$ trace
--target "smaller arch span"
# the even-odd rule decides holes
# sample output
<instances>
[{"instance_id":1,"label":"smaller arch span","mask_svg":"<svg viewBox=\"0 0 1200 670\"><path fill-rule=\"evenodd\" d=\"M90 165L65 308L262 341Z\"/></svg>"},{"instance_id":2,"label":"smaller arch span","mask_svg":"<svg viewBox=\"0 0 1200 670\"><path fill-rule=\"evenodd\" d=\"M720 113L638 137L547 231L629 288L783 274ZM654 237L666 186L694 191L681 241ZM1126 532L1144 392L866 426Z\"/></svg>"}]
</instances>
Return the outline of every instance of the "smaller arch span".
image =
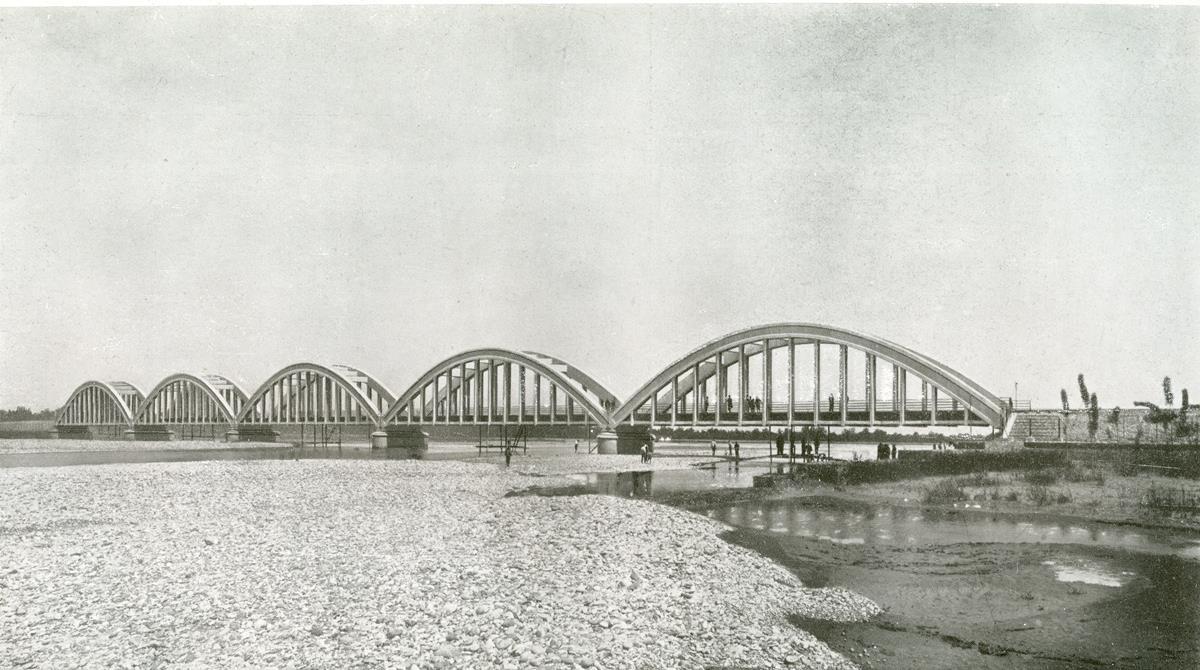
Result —
<instances>
[{"instance_id":1,"label":"smaller arch span","mask_svg":"<svg viewBox=\"0 0 1200 670\"><path fill-rule=\"evenodd\" d=\"M356 368L338 364L328 366L309 362L303 362L287 366L272 375L249 396L237 416L237 424L300 424L307 423L366 424L379 425L384 414L394 402L394 395L373 377Z\"/></svg>"},{"instance_id":2,"label":"smaller arch span","mask_svg":"<svg viewBox=\"0 0 1200 670\"><path fill-rule=\"evenodd\" d=\"M195 424L226 423L232 428L236 426L239 414L247 398L246 393L235 383L220 375L204 374L176 373L167 377L156 385L137 408L134 418L134 425Z\"/></svg>"},{"instance_id":3,"label":"smaller arch span","mask_svg":"<svg viewBox=\"0 0 1200 670\"><path fill-rule=\"evenodd\" d=\"M520 352L498 348L482 348L462 352L439 362L396 398L396 402L384 418L384 424L407 423L457 424L565 424L590 422L603 426L609 425L608 408L617 406L617 398L593 378L560 359L531 351Z\"/></svg>"},{"instance_id":4,"label":"smaller arch span","mask_svg":"<svg viewBox=\"0 0 1200 670\"><path fill-rule=\"evenodd\" d=\"M90 380L80 385L73 391L57 414L55 422L55 426L132 426L134 411L145 396L134 385L123 381L113 381L107 382Z\"/></svg>"},{"instance_id":5,"label":"smaller arch span","mask_svg":"<svg viewBox=\"0 0 1200 670\"><path fill-rule=\"evenodd\" d=\"M656 423L660 406L673 425L679 422L680 407L686 408L687 422L693 425L748 425L774 426L799 424L796 415L798 405L807 415L804 423L846 425L937 425L941 418L945 424L961 418L966 425L982 422L995 428L1003 428L1008 411L1004 403L973 380L930 357L885 339L827 325L795 322L764 325L737 331L708 342L677 360L635 392L613 415L614 423L634 422L645 417L647 404L650 423ZM801 402L795 394L796 346L813 345L813 384L810 400ZM788 400L782 411L772 398L774 353L782 348L788 350ZM847 355L849 348L865 353L864 369L866 398L858 402L850 400ZM839 380L835 389L823 389L829 393L828 406L820 384L822 344L837 348ZM887 409L876 404L880 383L878 364L881 360L892 365L893 394ZM907 377L910 372L921 382L921 401L912 403L907 396ZM752 374L765 381L758 395L753 395L746 382ZM730 388L727 378L736 368L738 389ZM758 356L760 369L749 365L750 357ZM708 401L710 391L716 400Z\"/></svg>"}]
</instances>

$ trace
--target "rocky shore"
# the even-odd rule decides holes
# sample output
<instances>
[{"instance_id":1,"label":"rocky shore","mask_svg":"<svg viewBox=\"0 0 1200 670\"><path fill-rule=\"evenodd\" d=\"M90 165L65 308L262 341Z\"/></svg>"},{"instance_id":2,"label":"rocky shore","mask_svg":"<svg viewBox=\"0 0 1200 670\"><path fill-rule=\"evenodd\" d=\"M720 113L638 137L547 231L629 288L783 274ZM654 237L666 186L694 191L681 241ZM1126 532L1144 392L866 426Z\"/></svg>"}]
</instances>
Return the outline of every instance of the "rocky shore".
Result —
<instances>
[{"instance_id":1,"label":"rocky shore","mask_svg":"<svg viewBox=\"0 0 1200 670\"><path fill-rule=\"evenodd\" d=\"M504 497L509 492L548 480L490 464L398 461L249 461L0 469L0 658L18 668L134 667L441 668L697 668L706 666L842 668L854 666L811 635L789 624L788 616L845 621L864 620L879 611L873 602L843 589L806 589L792 573L756 553L720 540L721 525L694 514L648 502L592 495L562 498ZM542 475L571 469L564 464L542 468Z\"/></svg>"}]
</instances>

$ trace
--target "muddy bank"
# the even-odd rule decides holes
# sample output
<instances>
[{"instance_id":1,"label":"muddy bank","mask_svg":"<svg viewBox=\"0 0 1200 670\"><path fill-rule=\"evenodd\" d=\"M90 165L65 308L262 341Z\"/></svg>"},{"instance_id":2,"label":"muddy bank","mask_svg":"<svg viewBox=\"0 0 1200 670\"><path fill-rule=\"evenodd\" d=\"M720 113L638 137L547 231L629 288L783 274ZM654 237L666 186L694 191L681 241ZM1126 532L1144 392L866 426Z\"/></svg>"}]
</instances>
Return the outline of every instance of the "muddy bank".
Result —
<instances>
[{"instance_id":1,"label":"muddy bank","mask_svg":"<svg viewBox=\"0 0 1200 670\"><path fill-rule=\"evenodd\" d=\"M1117 667L1140 668L1200 668L1200 564L1180 558L1074 545L1002 544L979 543L913 547L854 545L748 530L726 532L725 540L756 550L790 568L806 585L845 585L880 604L885 612L868 623L837 624L796 617L792 621L864 668L1064 668Z\"/></svg>"}]
</instances>

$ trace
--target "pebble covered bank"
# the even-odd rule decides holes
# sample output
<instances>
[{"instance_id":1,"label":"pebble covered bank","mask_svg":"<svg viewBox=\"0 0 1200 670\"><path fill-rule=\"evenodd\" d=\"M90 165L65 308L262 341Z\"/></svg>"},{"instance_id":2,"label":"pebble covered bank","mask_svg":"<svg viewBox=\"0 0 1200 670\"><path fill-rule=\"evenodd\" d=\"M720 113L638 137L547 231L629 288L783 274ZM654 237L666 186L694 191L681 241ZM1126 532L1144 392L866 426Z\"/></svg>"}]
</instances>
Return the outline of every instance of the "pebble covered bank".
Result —
<instances>
[{"instance_id":1,"label":"pebble covered bank","mask_svg":"<svg viewBox=\"0 0 1200 670\"><path fill-rule=\"evenodd\" d=\"M719 539L722 525L700 516L649 502L596 495L569 497L505 496L512 491L559 480L551 470L578 470L563 458L562 465L539 464L537 477L489 464L404 461L266 461L175 463L0 470L0 663L22 668L130 667L419 668L697 668L706 666L848 668L853 665L786 619L787 615L861 621L879 611L873 602L843 589L806 589L790 572L757 554Z\"/></svg>"}]
</instances>

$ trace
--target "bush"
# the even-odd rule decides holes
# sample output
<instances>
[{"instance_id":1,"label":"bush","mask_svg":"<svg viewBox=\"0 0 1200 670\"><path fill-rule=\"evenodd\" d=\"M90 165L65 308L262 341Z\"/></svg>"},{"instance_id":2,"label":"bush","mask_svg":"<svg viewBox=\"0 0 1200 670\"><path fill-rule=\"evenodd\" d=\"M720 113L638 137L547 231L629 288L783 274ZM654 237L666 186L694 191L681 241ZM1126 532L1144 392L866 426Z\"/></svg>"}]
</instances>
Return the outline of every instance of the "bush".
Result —
<instances>
[{"instance_id":1,"label":"bush","mask_svg":"<svg viewBox=\"0 0 1200 670\"><path fill-rule=\"evenodd\" d=\"M1027 495L1030 501L1037 506L1040 507L1050 504L1054 498L1054 494L1047 486L1036 484L1028 488Z\"/></svg>"},{"instance_id":2,"label":"bush","mask_svg":"<svg viewBox=\"0 0 1200 670\"><path fill-rule=\"evenodd\" d=\"M1104 474L1100 469L1094 466L1082 467L1072 462L1068 467L1062 470L1061 474L1061 478L1068 482L1077 483L1094 481L1102 485L1104 482Z\"/></svg>"},{"instance_id":3,"label":"bush","mask_svg":"<svg viewBox=\"0 0 1200 670\"><path fill-rule=\"evenodd\" d=\"M1143 506L1162 512L1172 512L1179 511L1195 513L1200 511L1200 495L1192 494L1183 488L1178 488L1155 485L1151 485L1139 502Z\"/></svg>"},{"instance_id":4,"label":"bush","mask_svg":"<svg viewBox=\"0 0 1200 670\"><path fill-rule=\"evenodd\" d=\"M985 472L975 472L961 480L961 484L965 486L982 487L994 486L999 483L997 479Z\"/></svg>"},{"instance_id":5,"label":"bush","mask_svg":"<svg viewBox=\"0 0 1200 670\"><path fill-rule=\"evenodd\" d=\"M972 478L965 485L991 486L998 482L986 472L1031 469L1043 469L1067 465L1068 459L1058 450L1029 450L1009 451L956 451L938 452L928 451L906 452L896 461L869 460L843 463L817 463L806 466L805 471L809 478L823 483L852 485L885 481L899 481L931 476L968 475Z\"/></svg>"},{"instance_id":6,"label":"bush","mask_svg":"<svg viewBox=\"0 0 1200 670\"><path fill-rule=\"evenodd\" d=\"M1059 481L1060 475L1057 471L1050 469L1041 469L1025 473L1023 478L1027 483L1043 487L1055 484Z\"/></svg>"},{"instance_id":7,"label":"bush","mask_svg":"<svg viewBox=\"0 0 1200 670\"><path fill-rule=\"evenodd\" d=\"M1009 492L1004 496L1004 500L1011 502L1017 502L1019 498L1018 494L1015 490Z\"/></svg>"},{"instance_id":8,"label":"bush","mask_svg":"<svg viewBox=\"0 0 1200 670\"><path fill-rule=\"evenodd\" d=\"M923 502L930 504L939 504L967 500L968 496L963 489L959 487L955 481L948 479L943 479L933 485L924 488Z\"/></svg>"}]
</instances>

